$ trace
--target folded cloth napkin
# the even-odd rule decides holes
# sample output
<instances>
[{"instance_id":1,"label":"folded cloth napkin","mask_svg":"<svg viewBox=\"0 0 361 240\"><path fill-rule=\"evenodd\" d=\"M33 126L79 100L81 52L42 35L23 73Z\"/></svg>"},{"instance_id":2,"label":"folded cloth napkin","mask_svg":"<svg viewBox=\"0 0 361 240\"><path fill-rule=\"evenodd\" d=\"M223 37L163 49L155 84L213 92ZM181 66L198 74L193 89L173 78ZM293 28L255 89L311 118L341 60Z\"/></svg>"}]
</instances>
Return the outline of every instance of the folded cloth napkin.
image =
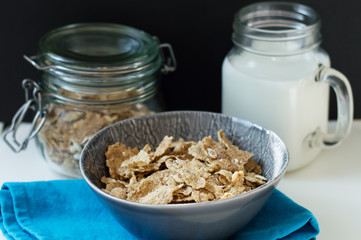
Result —
<instances>
[{"instance_id":1,"label":"folded cloth napkin","mask_svg":"<svg viewBox=\"0 0 361 240\"><path fill-rule=\"evenodd\" d=\"M138 239L119 225L108 210L104 208L96 196L83 180L56 180L54 181L7 183L3 184L0 193L0 227L5 237L9 239L90 239ZM319 232L318 222L311 212L295 203L276 189L259 214L240 232L233 239L314 239Z\"/></svg>"}]
</instances>

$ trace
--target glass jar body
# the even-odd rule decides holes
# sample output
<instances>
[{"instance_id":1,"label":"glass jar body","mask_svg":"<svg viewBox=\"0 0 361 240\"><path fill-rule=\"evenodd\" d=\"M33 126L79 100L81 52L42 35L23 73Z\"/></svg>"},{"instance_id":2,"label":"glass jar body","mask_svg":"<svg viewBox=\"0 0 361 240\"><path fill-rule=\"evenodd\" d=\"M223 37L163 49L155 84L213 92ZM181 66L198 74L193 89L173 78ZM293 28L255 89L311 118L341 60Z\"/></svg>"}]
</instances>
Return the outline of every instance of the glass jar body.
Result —
<instances>
[{"instance_id":1,"label":"glass jar body","mask_svg":"<svg viewBox=\"0 0 361 240\"><path fill-rule=\"evenodd\" d=\"M44 124L36 136L36 144L51 169L66 175L73 177L81 177L79 162L81 152L83 147L92 136L101 129L114 123L129 118L161 111L163 105L157 86L161 76L160 74L154 76L146 80L142 79L137 86L129 87L88 87L84 86L70 91L53 84L61 79L57 76L45 73L41 80L41 84L43 103L43 109L47 112ZM148 84L152 85L152 93L145 94L142 90Z\"/></svg>"}]
</instances>

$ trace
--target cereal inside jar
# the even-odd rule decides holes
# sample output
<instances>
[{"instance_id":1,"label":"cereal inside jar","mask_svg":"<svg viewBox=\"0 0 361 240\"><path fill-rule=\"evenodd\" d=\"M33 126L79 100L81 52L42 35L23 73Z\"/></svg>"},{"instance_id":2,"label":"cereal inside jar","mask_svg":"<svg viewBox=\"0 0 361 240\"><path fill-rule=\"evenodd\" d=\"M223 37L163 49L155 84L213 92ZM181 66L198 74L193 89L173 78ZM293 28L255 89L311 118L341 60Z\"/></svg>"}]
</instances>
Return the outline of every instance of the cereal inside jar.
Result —
<instances>
[{"instance_id":1,"label":"cereal inside jar","mask_svg":"<svg viewBox=\"0 0 361 240\"><path fill-rule=\"evenodd\" d=\"M81 177L79 166L79 160L82 149L87 142L96 132L109 125L125 119L146 114L162 111L162 104L159 91L160 78L166 73L175 70L175 61L172 49L169 44L161 44L153 37L143 31L123 25L104 23L88 23L84 24L73 24L53 30L43 36L39 42L39 55L25 58L43 73L39 81L27 80L23 82L27 99L37 112L34 122L38 122L38 131L35 136L36 142L49 165L53 170L72 177Z\"/></svg>"}]
</instances>

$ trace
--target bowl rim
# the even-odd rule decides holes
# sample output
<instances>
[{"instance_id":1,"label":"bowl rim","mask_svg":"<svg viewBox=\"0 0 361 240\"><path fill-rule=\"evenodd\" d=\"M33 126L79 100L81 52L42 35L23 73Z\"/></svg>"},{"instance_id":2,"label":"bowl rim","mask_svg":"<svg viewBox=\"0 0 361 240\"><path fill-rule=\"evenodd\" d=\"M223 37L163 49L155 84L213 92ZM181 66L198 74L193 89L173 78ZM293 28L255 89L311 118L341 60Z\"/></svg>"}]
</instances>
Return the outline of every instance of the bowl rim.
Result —
<instances>
[{"instance_id":1,"label":"bowl rim","mask_svg":"<svg viewBox=\"0 0 361 240\"><path fill-rule=\"evenodd\" d=\"M236 201L240 198L245 198L250 197L257 194L262 191L267 191L265 190L273 191L278 183L282 178L286 172L287 166L289 163L289 154L287 148L285 144L282 140L276 133L250 121L221 113L204 111L167 111L156 113L143 115L122 120L105 127L92 136L83 148L80 159L80 170L83 177L89 186L95 191L103 197L123 204L135 207L140 207L154 209L176 209L184 207L188 208L199 207L207 207L213 205L223 204L227 202L231 202ZM88 149L91 142L109 129L116 125L123 124L126 122L135 121L139 119L149 118L153 118L159 116L173 114L183 114L185 113L189 114L200 113L206 113L214 115L219 115L246 122L250 124L255 127L259 128L268 132L273 135L277 138L279 142L285 150L286 157L286 161L283 165L278 175L275 176L272 180L268 181L264 184L256 188L228 198L209 201L194 203L186 203L164 204L152 204L136 202L119 198L109 194L103 191L90 180L85 173L83 161L84 152Z\"/></svg>"}]
</instances>

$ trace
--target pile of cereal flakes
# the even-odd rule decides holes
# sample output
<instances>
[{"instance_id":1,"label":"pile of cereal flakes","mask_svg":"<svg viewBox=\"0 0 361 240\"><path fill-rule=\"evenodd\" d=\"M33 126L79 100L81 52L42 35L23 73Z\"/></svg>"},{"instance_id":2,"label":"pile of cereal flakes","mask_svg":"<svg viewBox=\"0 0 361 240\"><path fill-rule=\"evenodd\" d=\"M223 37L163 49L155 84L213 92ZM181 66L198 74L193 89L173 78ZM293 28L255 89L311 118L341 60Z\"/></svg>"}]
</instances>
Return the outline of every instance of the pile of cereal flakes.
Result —
<instances>
[{"instance_id":1,"label":"pile of cereal flakes","mask_svg":"<svg viewBox=\"0 0 361 240\"><path fill-rule=\"evenodd\" d=\"M130 148L118 142L108 147L106 154L106 164L109 168L110 177L103 177L102 182L106 184L104 191L116 197L131 201L152 204L167 204L201 202L227 198L253 189L266 183L267 179L263 177L261 168L252 158L253 154L239 149L226 138L223 130L218 130L218 142L207 136L198 142L179 140L174 142L172 137L165 136L154 152L148 144L140 151L136 148Z\"/></svg>"},{"instance_id":2,"label":"pile of cereal flakes","mask_svg":"<svg viewBox=\"0 0 361 240\"><path fill-rule=\"evenodd\" d=\"M143 104L139 104L129 107L125 107L118 109L111 110L103 109L86 109L70 107L64 104L52 104L49 108L45 123L38 135L39 142L42 143L47 159L56 166L63 169L66 173L81 176L79 165L80 154L84 146L87 142L96 132L109 125L122 120L146 114L153 113Z\"/></svg>"}]
</instances>

